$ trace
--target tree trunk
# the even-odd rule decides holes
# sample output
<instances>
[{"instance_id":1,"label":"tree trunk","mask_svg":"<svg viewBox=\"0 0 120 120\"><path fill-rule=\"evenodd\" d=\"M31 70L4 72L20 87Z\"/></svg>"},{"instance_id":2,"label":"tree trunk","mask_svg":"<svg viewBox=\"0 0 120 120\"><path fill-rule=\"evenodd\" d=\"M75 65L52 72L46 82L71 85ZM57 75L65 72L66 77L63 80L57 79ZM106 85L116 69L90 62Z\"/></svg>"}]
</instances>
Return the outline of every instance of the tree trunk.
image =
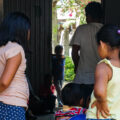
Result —
<instances>
[{"instance_id":1,"label":"tree trunk","mask_svg":"<svg viewBox=\"0 0 120 120\"><path fill-rule=\"evenodd\" d=\"M69 29L67 27L64 31L63 43L65 56L69 56Z\"/></svg>"},{"instance_id":2,"label":"tree trunk","mask_svg":"<svg viewBox=\"0 0 120 120\"><path fill-rule=\"evenodd\" d=\"M57 11L56 7L57 1L54 1L52 7L52 50L53 52L55 47L58 43L57 41L58 27L57 15Z\"/></svg>"}]
</instances>

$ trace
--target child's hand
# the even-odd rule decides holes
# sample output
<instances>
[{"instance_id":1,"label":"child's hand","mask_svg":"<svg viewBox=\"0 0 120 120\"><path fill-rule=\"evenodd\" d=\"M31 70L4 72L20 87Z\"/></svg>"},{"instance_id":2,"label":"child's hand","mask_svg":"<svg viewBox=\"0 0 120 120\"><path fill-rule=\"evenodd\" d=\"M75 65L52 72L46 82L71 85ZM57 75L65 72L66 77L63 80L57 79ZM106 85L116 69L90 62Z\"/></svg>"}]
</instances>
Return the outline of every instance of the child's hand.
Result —
<instances>
[{"instance_id":1,"label":"child's hand","mask_svg":"<svg viewBox=\"0 0 120 120\"><path fill-rule=\"evenodd\" d=\"M101 102L96 100L92 105L91 108L92 106L92 108L96 106L97 110L96 115L98 120L99 118L100 112L101 114L104 118L108 118L106 117L110 116L108 107L107 102Z\"/></svg>"}]
</instances>

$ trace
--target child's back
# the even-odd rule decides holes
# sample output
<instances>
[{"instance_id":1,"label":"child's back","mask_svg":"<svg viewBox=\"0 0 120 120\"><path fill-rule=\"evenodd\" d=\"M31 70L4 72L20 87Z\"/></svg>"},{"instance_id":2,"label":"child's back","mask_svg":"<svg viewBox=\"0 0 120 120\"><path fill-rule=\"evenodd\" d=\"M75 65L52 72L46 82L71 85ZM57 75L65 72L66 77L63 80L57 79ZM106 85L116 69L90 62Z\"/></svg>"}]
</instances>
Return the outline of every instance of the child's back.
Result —
<instances>
[{"instance_id":1,"label":"child's back","mask_svg":"<svg viewBox=\"0 0 120 120\"><path fill-rule=\"evenodd\" d=\"M85 115L86 109L84 108L82 108L84 99L83 91L83 87L85 86L73 83L70 83L66 85L62 90L61 95L62 101L64 105L63 104L63 109L56 112L55 117L56 115L56 120L67 120L73 117L74 116L78 115L83 114Z\"/></svg>"},{"instance_id":2,"label":"child's back","mask_svg":"<svg viewBox=\"0 0 120 120\"><path fill-rule=\"evenodd\" d=\"M98 51L100 56L103 60L101 60L98 64L96 68L95 75L95 80L94 91L92 94L91 98L91 102L89 108L87 112L87 119L114 119L119 120L120 118L120 104L119 106L120 98L120 28L116 26L112 25L106 25L101 28L101 29L97 34Z\"/></svg>"},{"instance_id":3,"label":"child's back","mask_svg":"<svg viewBox=\"0 0 120 120\"><path fill-rule=\"evenodd\" d=\"M108 82L107 87L107 98L106 98L110 113L111 115L107 118L115 118L117 119L120 118L120 111L119 113L120 107L119 103L120 101L120 68L116 67L115 66L111 64L110 60L106 59L104 59L99 63L104 63L108 65L109 65L113 72L112 79ZM94 108L91 108L91 106L96 100L96 99L93 93L92 93L90 106L87 112L87 116L90 118L94 118L95 120L96 116L96 110L95 106ZM104 117L100 115L99 117L102 119L104 119ZM117 118L116 117L117 115Z\"/></svg>"},{"instance_id":4,"label":"child's back","mask_svg":"<svg viewBox=\"0 0 120 120\"><path fill-rule=\"evenodd\" d=\"M55 80L64 80L64 72L65 60L64 56L60 55L59 56L57 55L53 55L52 58L52 71L54 79Z\"/></svg>"},{"instance_id":5,"label":"child's back","mask_svg":"<svg viewBox=\"0 0 120 120\"><path fill-rule=\"evenodd\" d=\"M58 44L55 48L55 55L52 56L52 70L53 80L57 93L58 106L62 106L61 100L60 95L61 97L61 89L63 84L64 78L64 71L65 61L65 57L61 54L63 54L63 46L59 45Z\"/></svg>"}]
</instances>

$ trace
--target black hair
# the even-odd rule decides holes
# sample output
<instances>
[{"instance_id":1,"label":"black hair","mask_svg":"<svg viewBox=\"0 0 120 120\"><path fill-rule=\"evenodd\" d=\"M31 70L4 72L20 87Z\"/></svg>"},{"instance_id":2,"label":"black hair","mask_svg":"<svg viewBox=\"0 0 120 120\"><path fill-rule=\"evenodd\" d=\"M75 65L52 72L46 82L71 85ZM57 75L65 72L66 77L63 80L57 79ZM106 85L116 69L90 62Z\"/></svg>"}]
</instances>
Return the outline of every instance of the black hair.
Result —
<instances>
[{"instance_id":1,"label":"black hair","mask_svg":"<svg viewBox=\"0 0 120 120\"><path fill-rule=\"evenodd\" d=\"M88 3L88 4L85 8L86 16L89 15L94 19L101 19L103 17L103 13L101 5L99 2L92 2Z\"/></svg>"},{"instance_id":2,"label":"black hair","mask_svg":"<svg viewBox=\"0 0 120 120\"><path fill-rule=\"evenodd\" d=\"M55 48L55 52L57 55L61 55L61 53L63 50L63 46L61 45L57 45Z\"/></svg>"},{"instance_id":3,"label":"black hair","mask_svg":"<svg viewBox=\"0 0 120 120\"><path fill-rule=\"evenodd\" d=\"M11 13L5 17L0 26L0 46L6 45L9 42L7 41L16 42L19 44L23 46L24 49L25 47L25 43L28 43L26 42L27 40L28 34L28 30L30 30L30 23L29 19L25 14L18 12L15 12Z\"/></svg>"},{"instance_id":4,"label":"black hair","mask_svg":"<svg viewBox=\"0 0 120 120\"><path fill-rule=\"evenodd\" d=\"M69 83L66 85L65 86L62 90L61 93L61 98L64 105L73 106L79 106L80 105L80 101L83 97L84 99L83 86L83 85L73 83Z\"/></svg>"},{"instance_id":5,"label":"black hair","mask_svg":"<svg viewBox=\"0 0 120 120\"><path fill-rule=\"evenodd\" d=\"M97 37L97 41L98 45L100 45L100 41L102 41L107 44L111 46L111 48L118 47L120 47L120 27L119 27L115 25L107 24L108 25L104 25L98 32L96 36Z\"/></svg>"}]
</instances>

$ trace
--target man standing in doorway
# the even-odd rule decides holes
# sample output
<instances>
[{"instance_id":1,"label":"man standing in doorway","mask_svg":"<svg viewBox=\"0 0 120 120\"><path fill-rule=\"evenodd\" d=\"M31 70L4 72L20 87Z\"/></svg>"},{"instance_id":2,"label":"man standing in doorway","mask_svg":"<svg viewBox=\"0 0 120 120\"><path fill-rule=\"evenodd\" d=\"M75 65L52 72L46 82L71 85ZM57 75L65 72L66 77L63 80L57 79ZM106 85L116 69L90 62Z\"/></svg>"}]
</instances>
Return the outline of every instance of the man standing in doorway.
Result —
<instances>
[{"instance_id":1,"label":"man standing in doorway","mask_svg":"<svg viewBox=\"0 0 120 120\"><path fill-rule=\"evenodd\" d=\"M72 46L72 57L75 67L75 77L74 82L78 84L84 84L85 86L85 91L86 97L87 99L87 94L89 94L89 92L92 92L94 84L94 73L96 65L99 61L100 59L97 51L96 34L101 27L102 27L101 20L103 16L102 11L101 4L97 2L90 2L92 3L87 3L89 4L85 7L86 17L87 24L81 25L77 28L74 34L70 43L70 46Z\"/></svg>"}]
</instances>

